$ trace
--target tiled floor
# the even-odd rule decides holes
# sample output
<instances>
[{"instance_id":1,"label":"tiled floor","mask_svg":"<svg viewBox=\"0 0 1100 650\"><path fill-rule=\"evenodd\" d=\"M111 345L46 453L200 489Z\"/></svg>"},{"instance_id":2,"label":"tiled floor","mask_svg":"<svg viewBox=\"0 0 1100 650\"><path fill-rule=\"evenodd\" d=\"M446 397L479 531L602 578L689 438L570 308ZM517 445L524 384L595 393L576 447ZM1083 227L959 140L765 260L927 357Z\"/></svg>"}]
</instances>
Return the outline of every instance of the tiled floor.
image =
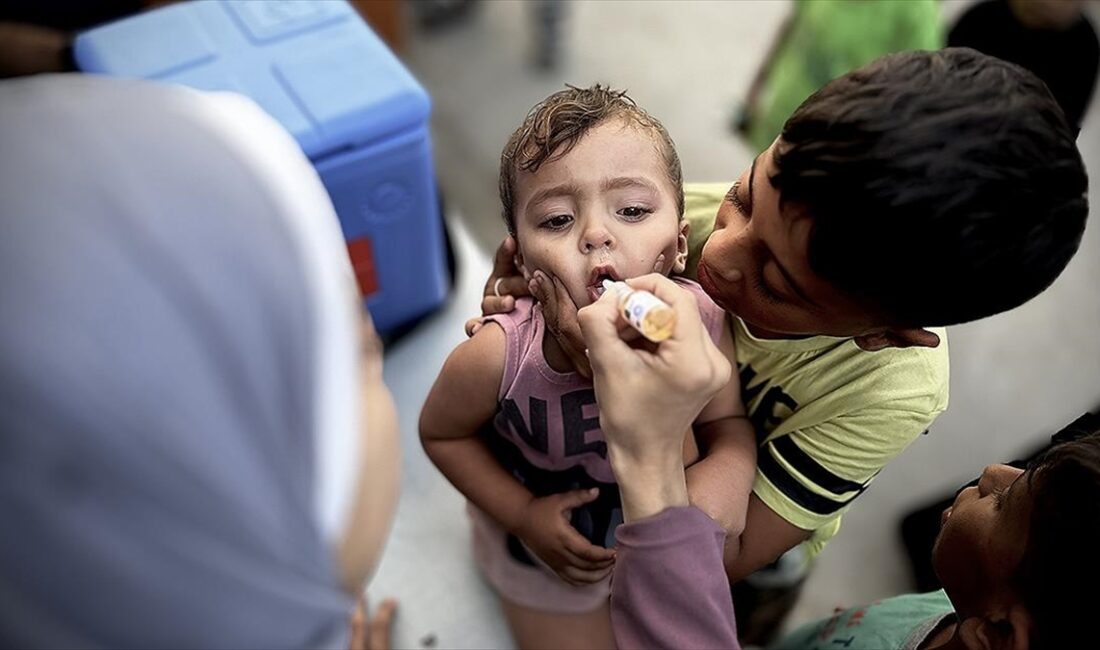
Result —
<instances>
[{"instance_id":1,"label":"tiled floor","mask_svg":"<svg viewBox=\"0 0 1100 650\"><path fill-rule=\"evenodd\" d=\"M513 2L483 2L473 20L446 33L413 35L406 58L435 100L434 129L438 169L451 208L449 217L461 261L458 289L445 309L387 354L385 377L398 402L405 441L403 493L394 532L370 592L375 599L390 594L402 599L396 638L398 647L487 648L512 644L495 602L472 568L462 499L427 461L417 441L416 422L421 404L447 353L463 338L462 322L477 310L492 248L503 234L496 194L497 161L503 141L533 103L566 82L584 85L598 80L630 89L635 99L665 123L676 140L688 180L731 180L749 161L750 153L728 133L727 122L788 6L783 2L644 2L574 2L567 6L561 69L548 75L534 72L530 65L531 5ZM1100 235L1094 225L1066 273L1042 296L1014 312L950 330L952 370L951 407L932 429L883 472L846 518L844 528L823 554L792 620L801 621L830 614L834 607L858 604L905 590L909 583L896 530L900 514L972 476L987 462L1013 457L1083 411L1100 405ZM1092 203L1100 204L1100 102L1095 102L1078 141L1093 176ZM944 13L955 14L964 4L947 2Z\"/></svg>"}]
</instances>

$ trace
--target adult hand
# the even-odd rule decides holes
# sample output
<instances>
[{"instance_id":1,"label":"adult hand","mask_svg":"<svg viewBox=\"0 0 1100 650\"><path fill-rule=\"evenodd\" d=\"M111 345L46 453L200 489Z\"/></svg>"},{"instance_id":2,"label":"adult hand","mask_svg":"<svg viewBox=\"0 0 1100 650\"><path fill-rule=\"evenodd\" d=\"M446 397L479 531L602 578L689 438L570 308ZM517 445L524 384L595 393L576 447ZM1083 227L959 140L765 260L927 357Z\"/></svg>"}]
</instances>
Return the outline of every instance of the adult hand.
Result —
<instances>
[{"instance_id":1,"label":"adult hand","mask_svg":"<svg viewBox=\"0 0 1100 650\"><path fill-rule=\"evenodd\" d=\"M577 490L533 499L526 510L524 520L515 532L527 547L569 584L578 585L598 582L610 573L614 560L614 551L591 544L569 523L572 509L593 501L598 495L598 488L587 490Z\"/></svg>"},{"instance_id":2,"label":"adult hand","mask_svg":"<svg viewBox=\"0 0 1100 650\"><path fill-rule=\"evenodd\" d=\"M367 608L365 600L361 596L351 620L351 633L349 645L349 650L388 650L392 647L391 640L392 621L397 607L396 601L392 599L385 599L368 623L367 618Z\"/></svg>"},{"instance_id":3,"label":"adult hand","mask_svg":"<svg viewBox=\"0 0 1100 650\"><path fill-rule=\"evenodd\" d=\"M469 319L464 326L468 336L473 336L483 323L483 317L512 311L515 306L515 299L530 295L529 284L515 262L517 246L513 235L508 235L497 249L494 259L493 268L483 290L483 299L481 305L482 317Z\"/></svg>"},{"instance_id":4,"label":"adult hand","mask_svg":"<svg viewBox=\"0 0 1100 650\"><path fill-rule=\"evenodd\" d=\"M653 274L626 281L632 288L650 291L674 309L678 320L671 336L657 346L627 343L623 334L629 327L619 314L617 293L609 290L595 303L579 311L579 322L589 349L595 392L600 408L600 423L609 448L609 457L623 493L624 515L628 520L655 514L666 507L687 504L682 462L683 432L689 428L704 406L729 380L732 366L710 338L701 320L694 297L663 276Z\"/></svg>"}]
</instances>

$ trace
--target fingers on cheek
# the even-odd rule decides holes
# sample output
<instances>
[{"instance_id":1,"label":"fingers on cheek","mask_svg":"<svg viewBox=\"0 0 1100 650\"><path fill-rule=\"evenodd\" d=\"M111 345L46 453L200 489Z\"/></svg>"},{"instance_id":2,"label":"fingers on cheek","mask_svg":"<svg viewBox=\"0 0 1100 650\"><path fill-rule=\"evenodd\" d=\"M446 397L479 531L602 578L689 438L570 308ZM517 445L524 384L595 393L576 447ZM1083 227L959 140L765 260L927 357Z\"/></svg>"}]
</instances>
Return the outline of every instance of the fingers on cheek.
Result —
<instances>
[{"instance_id":1,"label":"fingers on cheek","mask_svg":"<svg viewBox=\"0 0 1100 650\"><path fill-rule=\"evenodd\" d=\"M531 293L529 281L522 277L506 278L501 285L502 294L513 295L521 295L524 293Z\"/></svg>"},{"instance_id":2,"label":"fingers on cheek","mask_svg":"<svg viewBox=\"0 0 1100 650\"><path fill-rule=\"evenodd\" d=\"M536 298L540 302L545 303L545 294L536 276L531 278L526 280L527 292Z\"/></svg>"}]
</instances>

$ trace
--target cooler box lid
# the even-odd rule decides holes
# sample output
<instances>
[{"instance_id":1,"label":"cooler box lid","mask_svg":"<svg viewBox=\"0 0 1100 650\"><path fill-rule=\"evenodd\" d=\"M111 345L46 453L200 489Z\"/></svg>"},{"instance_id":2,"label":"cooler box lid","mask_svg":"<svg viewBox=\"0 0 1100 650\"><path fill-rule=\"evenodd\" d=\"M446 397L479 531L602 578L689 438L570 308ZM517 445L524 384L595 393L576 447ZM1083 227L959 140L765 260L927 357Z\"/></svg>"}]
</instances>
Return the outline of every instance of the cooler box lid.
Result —
<instances>
[{"instance_id":1,"label":"cooler box lid","mask_svg":"<svg viewBox=\"0 0 1100 650\"><path fill-rule=\"evenodd\" d=\"M205 90L232 90L252 98L288 130L312 160L340 150L358 147L425 124L431 107L427 93L345 0L300 0L232 1L175 4L110 23L80 34L74 42L74 57L79 68L86 72L178 83Z\"/></svg>"}]
</instances>

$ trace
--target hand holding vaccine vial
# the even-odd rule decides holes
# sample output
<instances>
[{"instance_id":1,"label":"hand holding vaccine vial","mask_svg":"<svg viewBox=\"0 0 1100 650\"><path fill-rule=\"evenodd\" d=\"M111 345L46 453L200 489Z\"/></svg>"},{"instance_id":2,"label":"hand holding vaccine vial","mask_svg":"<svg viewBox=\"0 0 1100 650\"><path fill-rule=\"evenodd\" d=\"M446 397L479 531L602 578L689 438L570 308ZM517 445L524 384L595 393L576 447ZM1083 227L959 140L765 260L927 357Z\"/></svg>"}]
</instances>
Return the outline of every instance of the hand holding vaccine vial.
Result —
<instances>
[{"instance_id":1,"label":"hand holding vaccine vial","mask_svg":"<svg viewBox=\"0 0 1100 650\"><path fill-rule=\"evenodd\" d=\"M648 291L633 289L623 281L604 280L604 290L614 290L618 293L619 308L625 320L648 340L658 343L670 337L676 324L676 313L670 306Z\"/></svg>"}]
</instances>

